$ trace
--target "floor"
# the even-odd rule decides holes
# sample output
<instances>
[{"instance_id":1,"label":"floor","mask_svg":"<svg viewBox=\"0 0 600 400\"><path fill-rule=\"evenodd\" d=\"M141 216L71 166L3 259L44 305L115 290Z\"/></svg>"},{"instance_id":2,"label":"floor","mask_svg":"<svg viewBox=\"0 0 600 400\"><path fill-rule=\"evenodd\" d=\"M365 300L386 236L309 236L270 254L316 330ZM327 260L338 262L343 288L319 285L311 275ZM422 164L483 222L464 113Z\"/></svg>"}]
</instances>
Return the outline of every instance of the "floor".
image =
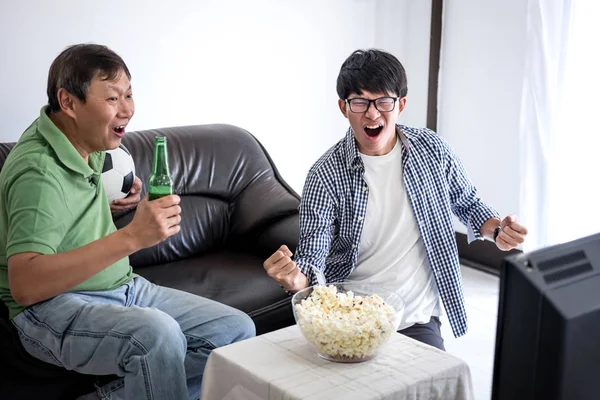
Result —
<instances>
[{"instance_id":1,"label":"floor","mask_svg":"<svg viewBox=\"0 0 600 400\"><path fill-rule=\"evenodd\" d=\"M467 267L462 267L464 289L469 326L469 330L466 335L458 339L454 338L446 316L442 318L442 334L444 338L446 350L450 353L465 360L469 364L472 376L475 395L475 400L489 400L491 396L491 390L495 340L499 285L499 277Z\"/></svg>"}]
</instances>

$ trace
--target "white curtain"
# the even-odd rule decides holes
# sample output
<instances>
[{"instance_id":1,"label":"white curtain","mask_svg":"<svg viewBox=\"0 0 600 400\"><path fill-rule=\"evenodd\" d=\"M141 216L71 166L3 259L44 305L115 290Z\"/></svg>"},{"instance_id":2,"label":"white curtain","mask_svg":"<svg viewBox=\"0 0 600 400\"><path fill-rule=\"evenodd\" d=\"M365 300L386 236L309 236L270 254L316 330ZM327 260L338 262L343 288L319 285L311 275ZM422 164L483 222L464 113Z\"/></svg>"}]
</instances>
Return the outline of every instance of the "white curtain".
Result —
<instances>
[{"instance_id":1,"label":"white curtain","mask_svg":"<svg viewBox=\"0 0 600 400\"><path fill-rule=\"evenodd\" d=\"M528 5L527 51L526 56L520 126L522 179L521 196L521 218L531 231L524 247L526 251L564 242L595 233L600 231L600 133L600 18L600 3L596 0L529 0Z\"/></svg>"}]
</instances>

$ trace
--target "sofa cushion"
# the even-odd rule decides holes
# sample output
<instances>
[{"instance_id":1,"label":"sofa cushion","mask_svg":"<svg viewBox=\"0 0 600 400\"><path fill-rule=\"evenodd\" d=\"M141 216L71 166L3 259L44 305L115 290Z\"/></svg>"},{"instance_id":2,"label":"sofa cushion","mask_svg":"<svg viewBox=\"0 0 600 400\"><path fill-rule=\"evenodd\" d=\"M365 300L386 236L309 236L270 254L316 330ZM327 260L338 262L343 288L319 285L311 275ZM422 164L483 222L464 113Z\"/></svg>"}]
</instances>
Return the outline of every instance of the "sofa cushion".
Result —
<instances>
[{"instance_id":1,"label":"sofa cushion","mask_svg":"<svg viewBox=\"0 0 600 400\"><path fill-rule=\"evenodd\" d=\"M264 310L270 309L272 305L282 301L290 301L290 297L284 292L274 280L268 277L262 266L263 259L246 253L224 252L211 253L189 259L163 264L145 267L134 271L156 284L181 290L215 300L234 307L247 313L251 316L260 314Z\"/></svg>"}]
</instances>

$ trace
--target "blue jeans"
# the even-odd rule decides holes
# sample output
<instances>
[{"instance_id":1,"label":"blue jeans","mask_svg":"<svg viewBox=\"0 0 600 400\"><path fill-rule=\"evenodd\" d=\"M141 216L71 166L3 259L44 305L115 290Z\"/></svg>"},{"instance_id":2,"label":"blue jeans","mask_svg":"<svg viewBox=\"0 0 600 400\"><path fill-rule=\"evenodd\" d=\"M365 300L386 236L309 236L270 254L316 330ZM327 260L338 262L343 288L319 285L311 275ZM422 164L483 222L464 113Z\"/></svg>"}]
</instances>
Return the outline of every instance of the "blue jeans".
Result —
<instances>
[{"instance_id":1,"label":"blue jeans","mask_svg":"<svg viewBox=\"0 0 600 400\"><path fill-rule=\"evenodd\" d=\"M128 399L195 399L199 397L205 364L212 349L255 336L255 324L246 314L220 303L184 292L155 285L139 276L128 283L114 290L93 292L68 292L30 307L19 314L12 321L19 333L22 344L31 355L43 361L85 374L96 375L116 375L123 377L97 389L96 393L85 397L105 400Z\"/></svg>"}]
</instances>

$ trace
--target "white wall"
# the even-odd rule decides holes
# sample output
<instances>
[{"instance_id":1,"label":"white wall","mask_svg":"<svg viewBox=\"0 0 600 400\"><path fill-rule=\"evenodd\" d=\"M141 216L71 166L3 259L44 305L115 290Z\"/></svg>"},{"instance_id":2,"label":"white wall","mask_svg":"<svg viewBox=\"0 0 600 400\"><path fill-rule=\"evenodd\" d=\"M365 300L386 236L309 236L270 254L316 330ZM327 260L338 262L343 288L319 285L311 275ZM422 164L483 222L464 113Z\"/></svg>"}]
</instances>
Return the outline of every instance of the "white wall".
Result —
<instances>
[{"instance_id":1,"label":"white wall","mask_svg":"<svg viewBox=\"0 0 600 400\"><path fill-rule=\"evenodd\" d=\"M502 216L514 213L519 214L519 194L521 179L519 160L520 143L519 138L519 124L525 54L526 14L527 2L522 0L450 0L444 2L444 8L439 96L438 133L447 139L461 159L484 200L496 208ZM459 231L466 232L463 226L456 226Z\"/></svg>"},{"instance_id":2,"label":"white wall","mask_svg":"<svg viewBox=\"0 0 600 400\"><path fill-rule=\"evenodd\" d=\"M408 74L409 91L407 107L400 122L415 126L425 126L426 122L431 0L246 0L212 1L175 0L168 5L163 0L107 0L97 3L63 0L57 6L42 0L23 0L18 2L2 2L0 6L0 85L4 94L0 99L0 141L14 141L36 116L46 100L45 91L48 67L57 54L68 44L83 42L103 43L114 49L125 59L132 73L137 112L129 128L133 130L170 126L221 122L235 124L248 129L266 146L285 179L300 193L308 167L344 134L348 124L338 111L335 81L342 61L356 48L378 47L392 52L403 62ZM526 5L522 0L446 0L444 4L444 25L441 60L438 132L447 139L461 158L483 197L503 214L519 212L519 115L522 82Z\"/></svg>"},{"instance_id":3,"label":"white wall","mask_svg":"<svg viewBox=\"0 0 600 400\"><path fill-rule=\"evenodd\" d=\"M519 156L520 146L520 110L523 85L523 72L525 56L526 2L521 0L509 0L502 2L491 0L445 0L444 7L438 106L438 133L448 141L462 161L484 200L496 208L502 216L520 213L520 192L521 176ZM377 17L375 45L386 49L396 55L403 63L407 71L409 88L407 107L400 121L411 126L426 126L430 38L431 0L377 0ZM455 228L465 234L466 228L458 222Z\"/></svg>"},{"instance_id":4,"label":"white wall","mask_svg":"<svg viewBox=\"0 0 600 400\"><path fill-rule=\"evenodd\" d=\"M42 0L0 3L0 86L5 94L0 99L0 141L15 141L47 101L45 93L48 67L57 54L69 44L83 42L104 43L123 56L131 71L137 111L128 129L134 130L171 126L220 122L238 125L251 131L267 148L285 179L300 193L308 169L319 156L342 136L347 128L347 122L338 111L335 81L342 62L356 48L378 47L391 52L401 60L407 71L409 82L409 101L400 121L409 125L424 126L426 122L430 16L431 0L247 0L212 1L174 0L170 5L158 0L106 0L98 5L74 0L64 0L54 5Z\"/></svg>"},{"instance_id":5,"label":"white wall","mask_svg":"<svg viewBox=\"0 0 600 400\"><path fill-rule=\"evenodd\" d=\"M375 45L392 53L401 61L406 71L408 79L408 88L407 105L400 118L400 122L406 125L425 128L427 120L427 107L429 64L430 38L431 0L376 0L377 12L377 22L375 28Z\"/></svg>"},{"instance_id":6,"label":"white wall","mask_svg":"<svg viewBox=\"0 0 600 400\"><path fill-rule=\"evenodd\" d=\"M229 123L248 129L265 145L285 179L300 193L308 169L319 156L345 133L348 124L337 108L336 77L343 60L355 49L375 46L376 0L238 0L220 1L106 0L102 2L22 0L10 2L4 0L0 6L0 84L3 94L0 98L0 141L15 141L33 120L47 100L45 93L47 72L52 61L67 45L80 42L93 42L107 45L123 57L131 72L137 112L128 129L133 130L192 124Z\"/></svg>"}]
</instances>

